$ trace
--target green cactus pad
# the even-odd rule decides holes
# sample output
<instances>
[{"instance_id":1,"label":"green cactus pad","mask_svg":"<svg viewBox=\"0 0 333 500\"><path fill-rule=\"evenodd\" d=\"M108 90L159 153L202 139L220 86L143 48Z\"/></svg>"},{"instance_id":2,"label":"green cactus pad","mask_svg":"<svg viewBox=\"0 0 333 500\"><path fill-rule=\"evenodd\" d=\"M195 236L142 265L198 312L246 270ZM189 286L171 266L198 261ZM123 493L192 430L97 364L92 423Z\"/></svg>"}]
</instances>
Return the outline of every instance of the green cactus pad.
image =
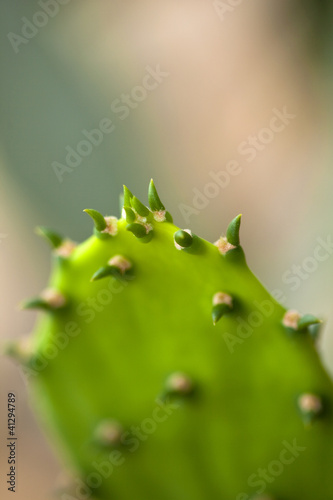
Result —
<instances>
[{"instance_id":1,"label":"green cactus pad","mask_svg":"<svg viewBox=\"0 0 333 500\"><path fill-rule=\"evenodd\" d=\"M94 236L70 251L66 258L54 258L54 268L48 287L66 300L64 308L50 299L33 334L30 355L21 356L25 361L24 370L29 378L34 405L73 474L73 487L62 494L62 500L79 500L90 497L103 500L248 500L252 499L291 500L332 500L333 426L332 410L333 386L319 359L309 327L317 321L315 317L287 311L273 299L249 270L239 240L240 215L229 225L227 235L213 244L174 226L152 182L149 191L149 210L125 187L123 219L105 219L96 211L86 210L96 224Z\"/></svg>"}]
</instances>

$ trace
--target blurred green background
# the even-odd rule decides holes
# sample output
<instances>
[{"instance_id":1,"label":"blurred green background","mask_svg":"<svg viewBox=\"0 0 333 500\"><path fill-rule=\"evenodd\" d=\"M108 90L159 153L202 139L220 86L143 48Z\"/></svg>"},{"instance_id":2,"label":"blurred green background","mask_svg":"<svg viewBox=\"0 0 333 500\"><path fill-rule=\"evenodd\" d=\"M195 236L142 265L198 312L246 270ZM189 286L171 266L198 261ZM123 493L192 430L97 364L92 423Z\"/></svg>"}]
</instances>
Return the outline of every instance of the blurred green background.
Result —
<instances>
[{"instance_id":1,"label":"blurred green background","mask_svg":"<svg viewBox=\"0 0 333 500\"><path fill-rule=\"evenodd\" d=\"M91 234L91 222L82 210L90 206L106 214L119 215L118 198L123 182L144 202L149 180L153 177L163 200L180 227L186 227L214 242L237 213L243 213L242 242L251 268L269 290L280 289L286 304L301 311L319 313L326 321L321 346L325 363L333 373L332 258L322 262L302 279L296 291L286 280L286 273L296 265L302 268L313 254L319 236L325 241L333 236L332 107L333 6L330 0L245 0L224 14L214 1L123 1L113 0L49 1L14 0L2 3L0 72L1 126L0 160L1 176L0 236L2 307L2 340L29 334L35 319L34 314L18 312L16 303L44 288L49 272L49 250L34 234L35 225L48 225L79 242ZM17 499L51 500L61 469L28 407L26 385L17 368L1 357L1 408L9 391L16 391L19 402L18 422L20 463ZM82 131L96 129L104 118L111 119L115 128L71 170L56 176L54 162L65 164L66 148L74 148L86 138ZM273 109L284 109L295 116L281 133L260 148L252 162L238 149L242 143L261 133L273 117ZM242 171L210 198L205 197L198 208L198 193L209 193L210 173L224 171L231 160L238 162ZM147 74L147 66L169 74L144 97L136 90ZM134 93L139 97L125 120L115 106L122 95ZM6 469L6 449L1 435L1 475ZM186 220L182 203L196 210ZM7 415L1 410L0 421L3 429ZM1 499L9 494L2 484Z\"/></svg>"}]
</instances>

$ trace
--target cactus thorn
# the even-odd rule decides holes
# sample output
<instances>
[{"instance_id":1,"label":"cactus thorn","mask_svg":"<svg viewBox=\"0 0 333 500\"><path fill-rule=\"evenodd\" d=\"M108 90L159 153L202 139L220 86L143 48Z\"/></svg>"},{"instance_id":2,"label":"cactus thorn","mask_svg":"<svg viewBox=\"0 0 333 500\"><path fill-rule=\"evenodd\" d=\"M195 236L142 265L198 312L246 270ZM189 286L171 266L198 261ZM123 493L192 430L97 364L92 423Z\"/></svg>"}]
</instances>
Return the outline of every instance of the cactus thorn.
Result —
<instances>
[{"instance_id":1,"label":"cactus thorn","mask_svg":"<svg viewBox=\"0 0 333 500\"><path fill-rule=\"evenodd\" d=\"M169 213L171 212L166 211L165 214L165 221L171 223L173 223L173 218L171 214Z\"/></svg>"},{"instance_id":2,"label":"cactus thorn","mask_svg":"<svg viewBox=\"0 0 333 500\"><path fill-rule=\"evenodd\" d=\"M150 213L149 209L144 205L142 203L137 197L133 196L132 201L131 199L132 206L139 216L143 217L147 217Z\"/></svg>"},{"instance_id":3,"label":"cactus thorn","mask_svg":"<svg viewBox=\"0 0 333 500\"><path fill-rule=\"evenodd\" d=\"M149 206L153 212L158 212L166 210L160 199L157 192L156 188L154 184L153 179L152 178L149 185L148 196Z\"/></svg>"},{"instance_id":4,"label":"cactus thorn","mask_svg":"<svg viewBox=\"0 0 333 500\"><path fill-rule=\"evenodd\" d=\"M231 221L227 229L226 236L228 243L236 247L240 245L240 240L239 236L241 220L242 214L240 214Z\"/></svg>"},{"instance_id":5,"label":"cactus thorn","mask_svg":"<svg viewBox=\"0 0 333 500\"><path fill-rule=\"evenodd\" d=\"M40 296L42 300L43 300L49 305L51 309L57 309L62 308L66 304L66 300L64 296L58 291L51 288L50 288L43 290Z\"/></svg>"},{"instance_id":6,"label":"cactus thorn","mask_svg":"<svg viewBox=\"0 0 333 500\"><path fill-rule=\"evenodd\" d=\"M112 266L105 266L98 269L91 278L90 282L94 282L110 276L112 276L116 278L120 278L120 274L118 270Z\"/></svg>"},{"instance_id":7,"label":"cactus thorn","mask_svg":"<svg viewBox=\"0 0 333 500\"><path fill-rule=\"evenodd\" d=\"M17 340L5 342L1 350L3 354L9 357L23 365L27 365L29 362L33 354L31 339L31 337L26 337Z\"/></svg>"},{"instance_id":8,"label":"cactus thorn","mask_svg":"<svg viewBox=\"0 0 333 500\"><path fill-rule=\"evenodd\" d=\"M100 232L104 231L106 229L107 225L105 218L103 217L101 213L93 209L84 209L86 210L82 210L87 213L93 220L96 230Z\"/></svg>"},{"instance_id":9,"label":"cactus thorn","mask_svg":"<svg viewBox=\"0 0 333 500\"><path fill-rule=\"evenodd\" d=\"M298 330L301 330L309 327L309 326L321 324L322 322L323 321L319 319L313 315L309 314L306 314L299 319L298 324Z\"/></svg>"},{"instance_id":10,"label":"cactus thorn","mask_svg":"<svg viewBox=\"0 0 333 500\"><path fill-rule=\"evenodd\" d=\"M233 300L231 296L223 292L217 292L213 297L213 304L212 313L213 325L215 326L218 321L226 314L230 312L233 307Z\"/></svg>"},{"instance_id":11,"label":"cactus thorn","mask_svg":"<svg viewBox=\"0 0 333 500\"><path fill-rule=\"evenodd\" d=\"M21 309L42 309L51 311L62 308L66 305L66 300L64 296L59 292L51 288L48 288L41 292L40 296L35 298L29 299L21 304Z\"/></svg>"},{"instance_id":12,"label":"cactus thorn","mask_svg":"<svg viewBox=\"0 0 333 500\"><path fill-rule=\"evenodd\" d=\"M151 225L151 224L132 223L126 226L126 229L131 232L138 238L142 238L146 236L153 229Z\"/></svg>"},{"instance_id":13,"label":"cactus thorn","mask_svg":"<svg viewBox=\"0 0 333 500\"><path fill-rule=\"evenodd\" d=\"M122 275L124 275L128 270L132 268L132 263L127 259L121 255L117 255L113 257L108 261L108 265L117 268Z\"/></svg>"},{"instance_id":14,"label":"cactus thorn","mask_svg":"<svg viewBox=\"0 0 333 500\"><path fill-rule=\"evenodd\" d=\"M136 217L135 212L129 207L125 207L124 205L124 218L125 218L127 223L129 224L133 223L136 219Z\"/></svg>"},{"instance_id":15,"label":"cactus thorn","mask_svg":"<svg viewBox=\"0 0 333 500\"><path fill-rule=\"evenodd\" d=\"M119 278L132 268L132 265L130 261L121 255L116 255L109 260L107 266L102 267L95 272L91 279L92 282L105 278L109 276L113 276L115 278Z\"/></svg>"},{"instance_id":16,"label":"cactus thorn","mask_svg":"<svg viewBox=\"0 0 333 500\"><path fill-rule=\"evenodd\" d=\"M63 242L63 238L58 234L51 230L43 226L37 226L35 230L36 234L42 237L50 244L52 248L56 249L60 247L61 246Z\"/></svg>"},{"instance_id":17,"label":"cactus thorn","mask_svg":"<svg viewBox=\"0 0 333 500\"><path fill-rule=\"evenodd\" d=\"M94 274L91 279L91 282L97 281L107 277L113 277L117 279L119 279L122 275L122 274L117 267L108 265L98 269Z\"/></svg>"},{"instance_id":18,"label":"cactus thorn","mask_svg":"<svg viewBox=\"0 0 333 500\"><path fill-rule=\"evenodd\" d=\"M133 197L133 195L129 189L124 185L123 186L123 206L126 207L131 207L131 200Z\"/></svg>"},{"instance_id":19,"label":"cactus thorn","mask_svg":"<svg viewBox=\"0 0 333 500\"><path fill-rule=\"evenodd\" d=\"M285 313L282 322L285 327L290 328L296 331L304 330L310 326L315 325L322 323L322 321L314 316L309 314L305 315L301 315L298 311L294 310L290 310Z\"/></svg>"},{"instance_id":20,"label":"cactus thorn","mask_svg":"<svg viewBox=\"0 0 333 500\"><path fill-rule=\"evenodd\" d=\"M175 247L179 250L190 247L191 246L193 242L193 238L191 230L187 229L183 230L178 230L174 235L174 239Z\"/></svg>"}]
</instances>

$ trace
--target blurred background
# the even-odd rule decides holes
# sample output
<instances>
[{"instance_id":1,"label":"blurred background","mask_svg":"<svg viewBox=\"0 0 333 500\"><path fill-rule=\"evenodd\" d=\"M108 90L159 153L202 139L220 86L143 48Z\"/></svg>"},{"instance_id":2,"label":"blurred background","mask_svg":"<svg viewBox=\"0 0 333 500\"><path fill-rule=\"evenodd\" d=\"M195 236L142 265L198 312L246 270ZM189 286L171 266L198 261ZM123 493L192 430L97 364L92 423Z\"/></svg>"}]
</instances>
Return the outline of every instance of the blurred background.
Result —
<instances>
[{"instance_id":1,"label":"blurred background","mask_svg":"<svg viewBox=\"0 0 333 500\"><path fill-rule=\"evenodd\" d=\"M242 240L250 267L270 291L277 290L283 303L302 312L314 312L326 320L320 347L325 364L333 374L333 284L332 280L333 200L332 142L333 114L331 91L333 75L333 8L331 0L172 1L64 0L14 0L2 3L0 73L1 127L0 158L1 178L0 189L1 341L29 335L36 315L18 311L17 304L24 298L38 293L45 285L49 271L49 249L33 232L36 225L47 225L79 242L91 234L91 222L82 210L90 206L106 214L119 215L118 198L123 182L144 202L150 177L154 178L162 198L179 226L188 228L214 242L236 214L243 213ZM55 498L61 467L29 407L27 387L15 364L1 357L1 429L6 429L6 393L16 391L18 402L19 470L17 500L43 500ZM2 432L0 454L1 498L10 498L3 480L7 467L5 439ZM328 258L320 262L313 257L319 244Z\"/></svg>"}]
</instances>

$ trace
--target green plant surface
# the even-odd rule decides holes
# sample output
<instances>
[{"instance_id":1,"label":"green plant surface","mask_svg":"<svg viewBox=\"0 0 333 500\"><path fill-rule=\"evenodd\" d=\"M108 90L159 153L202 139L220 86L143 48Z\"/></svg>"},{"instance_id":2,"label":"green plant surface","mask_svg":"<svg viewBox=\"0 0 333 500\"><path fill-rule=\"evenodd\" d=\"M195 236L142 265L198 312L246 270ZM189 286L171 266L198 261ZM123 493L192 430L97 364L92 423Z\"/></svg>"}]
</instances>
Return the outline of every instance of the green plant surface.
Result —
<instances>
[{"instance_id":1,"label":"green plant surface","mask_svg":"<svg viewBox=\"0 0 333 500\"><path fill-rule=\"evenodd\" d=\"M34 407L42 417L43 424L73 474L73 485L61 495L62 500L87 498L125 500L247 500L251 498L278 500L333 500L331 468L333 462L332 383L320 362L313 332L318 319L286 310L274 300L248 268L239 239L240 215L229 226L225 237L212 244L173 224L151 183L149 191L150 210L125 189L122 219L102 218L98 212L87 209L95 224L94 235L77 246L59 239L44 228L40 230L53 246L54 267L47 291L23 305L43 309L29 346L12 345L9 352L21 362L29 379Z\"/></svg>"}]
</instances>

